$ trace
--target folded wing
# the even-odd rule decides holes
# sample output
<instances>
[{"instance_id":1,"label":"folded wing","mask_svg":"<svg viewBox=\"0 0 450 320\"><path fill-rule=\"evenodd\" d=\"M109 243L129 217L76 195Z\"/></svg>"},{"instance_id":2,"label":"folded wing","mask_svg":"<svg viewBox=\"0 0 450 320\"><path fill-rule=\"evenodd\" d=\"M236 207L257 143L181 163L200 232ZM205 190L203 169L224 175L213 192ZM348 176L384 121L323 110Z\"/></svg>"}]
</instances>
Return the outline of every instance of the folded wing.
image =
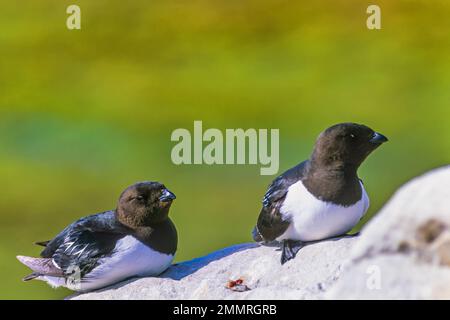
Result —
<instances>
[{"instance_id":1,"label":"folded wing","mask_svg":"<svg viewBox=\"0 0 450 320\"><path fill-rule=\"evenodd\" d=\"M283 234L289 226L290 221L280 213L280 209L290 186L300 180L303 176L308 165L309 161L305 161L290 169L275 179L269 187L263 199L263 206L259 215L257 223L253 235L255 241L272 241Z\"/></svg>"}]
</instances>

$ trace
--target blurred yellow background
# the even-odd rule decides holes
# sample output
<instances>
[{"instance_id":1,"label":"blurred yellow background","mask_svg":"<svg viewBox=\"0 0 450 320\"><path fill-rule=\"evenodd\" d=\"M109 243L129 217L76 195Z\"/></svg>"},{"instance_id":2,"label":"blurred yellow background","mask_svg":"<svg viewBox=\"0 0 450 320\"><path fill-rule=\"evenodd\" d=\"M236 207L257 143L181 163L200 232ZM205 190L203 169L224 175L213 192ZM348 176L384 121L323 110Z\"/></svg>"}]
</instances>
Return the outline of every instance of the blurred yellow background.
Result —
<instances>
[{"instance_id":1,"label":"blurred yellow background","mask_svg":"<svg viewBox=\"0 0 450 320\"><path fill-rule=\"evenodd\" d=\"M260 201L273 176L260 176L259 165L223 166L190 165L176 166L170 160L172 130L180 127L192 130L193 120L202 120L205 128L280 128L280 173L309 156L315 137L325 128L338 122L349 121L364 123L390 137L390 142L375 152L358 172L365 181L372 203L368 218L373 215L401 184L424 171L450 162L450 1L375 1L382 9L382 31L371 31L366 28L366 7L373 2L351 0L302 2L281 0L210 1L26 0L18 2L1 0L0 24L0 175L2 182L0 197L0 269L2 274L0 298L48 299L65 297L70 291L52 289L42 282L23 283L20 279L30 271L16 261L15 254L38 255L40 249L32 241L49 239L69 223L82 216L113 208L120 193L126 186L141 180L163 181L178 196L170 212L179 232L178 261L192 258L235 243L251 241L251 231L260 209ZM82 30L70 32L66 27L66 7L77 3L81 8Z\"/></svg>"}]
</instances>

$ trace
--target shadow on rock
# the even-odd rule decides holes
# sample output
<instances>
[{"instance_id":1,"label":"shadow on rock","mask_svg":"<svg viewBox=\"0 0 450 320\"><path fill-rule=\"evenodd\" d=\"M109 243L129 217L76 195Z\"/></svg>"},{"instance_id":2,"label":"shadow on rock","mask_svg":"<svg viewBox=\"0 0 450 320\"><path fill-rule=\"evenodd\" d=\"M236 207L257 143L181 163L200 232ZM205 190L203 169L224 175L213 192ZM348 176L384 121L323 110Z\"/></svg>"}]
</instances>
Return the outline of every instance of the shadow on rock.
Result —
<instances>
[{"instance_id":1,"label":"shadow on rock","mask_svg":"<svg viewBox=\"0 0 450 320\"><path fill-rule=\"evenodd\" d=\"M180 280L187 276L191 275L200 269L206 266L212 262L216 261L238 252L245 250L259 247L258 243L247 243L233 246L214 252L208 255L173 265L159 277L164 278L169 278L175 280Z\"/></svg>"}]
</instances>

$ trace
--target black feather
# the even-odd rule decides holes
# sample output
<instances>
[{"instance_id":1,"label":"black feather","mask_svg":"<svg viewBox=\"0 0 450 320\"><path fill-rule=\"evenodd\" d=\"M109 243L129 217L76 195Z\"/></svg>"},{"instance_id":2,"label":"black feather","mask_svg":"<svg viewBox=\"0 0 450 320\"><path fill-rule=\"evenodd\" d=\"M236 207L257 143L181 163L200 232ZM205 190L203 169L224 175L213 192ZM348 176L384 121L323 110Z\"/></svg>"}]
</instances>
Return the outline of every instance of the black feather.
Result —
<instances>
[{"instance_id":1,"label":"black feather","mask_svg":"<svg viewBox=\"0 0 450 320\"><path fill-rule=\"evenodd\" d=\"M83 276L97 266L98 260L111 254L117 241L122 238L129 232L128 228L118 223L114 215L114 210L86 217L79 220L69 226L50 242L40 255L44 257L51 257L58 267L61 268L66 276L70 275L73 271L75 266L81 272L81 276Z\"/></svg>"},{"instance_id":2,"label":"black feather","mask_svg":"<svg viewBox=\"0 0 450 320\"><path fill-rule=\"evenodd\" d=\"M41 246L46 247L50 241L50 240L46 241L36 242L33 244Z\"/></svg>"},{"instance_id":3,"label":"black feather","mask_svg":"<svg viewBox=\"0 0 450 320\"><path fill-rule=\"evenodd\" d=\"M33 272L34 273L32 273L29 275L24 277L22 280L22 281L26 282L24 281L29 281L38 277L42 275L41 274Z\"/></svg>"},{"instance_id":4,"label":"black feather","mask_svg":"<svg viewBox=\"0 0 450 320\"><path fill-rule=\"evenodd\" d=\"M290 169L275 179L269 187L263 199L263 207L258 218L256 229L257 233L254 231L254 240L259 242L262 238L265 241L272 241L285 232L289 225L290 221L286 220L280 213L280 209L287 194L289 187L301 179L305 175L309 165L309 161L305 161Z\"/></svg>"}]
</instances>

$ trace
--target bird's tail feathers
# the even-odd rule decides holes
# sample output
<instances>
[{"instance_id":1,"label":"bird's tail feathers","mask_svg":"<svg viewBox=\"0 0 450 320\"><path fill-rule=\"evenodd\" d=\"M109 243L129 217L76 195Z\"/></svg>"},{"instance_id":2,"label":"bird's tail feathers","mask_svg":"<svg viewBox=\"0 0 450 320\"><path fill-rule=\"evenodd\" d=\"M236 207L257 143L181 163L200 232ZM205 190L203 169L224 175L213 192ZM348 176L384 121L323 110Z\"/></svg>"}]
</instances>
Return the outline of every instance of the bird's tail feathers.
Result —
<instances>
[{"instance_id":1,"label":"bird's tail feathers","mask_svg":"<svg viewBox=\"0 0 450 320\"><path fill-rule=\"evenodd\" d=\"M28 281L44 275L47 276L62 277L63 275L62 270L56 267L51 258L38 258L23 256L17 256L17 259L23 264L32 270L34 272L29 275L23 278L23 281Z\"/></svg>"},{"instance_id":2,"label":"bird's tail feathers","mask_svg":"<svg viewBox=\"0 0 450 320\"><path fill-rule=\"evenodd\" d=\"M46 247L50 241L37 241L39 242L34 242L34 244L41 246Z\"/></svg>"},{"instance_id":3,"label":"bird's tail feathers","mask_svg":"<svg viewBox=\"0 0 450 320\"><path fill-rule=\"evenodd\" d=\"M32 273L28 275L23 278L22 277L22 281L29 281L39 277L40 275L41 277L41 274L33 272L34 273Z\"/></svg>"}]
</instances>

